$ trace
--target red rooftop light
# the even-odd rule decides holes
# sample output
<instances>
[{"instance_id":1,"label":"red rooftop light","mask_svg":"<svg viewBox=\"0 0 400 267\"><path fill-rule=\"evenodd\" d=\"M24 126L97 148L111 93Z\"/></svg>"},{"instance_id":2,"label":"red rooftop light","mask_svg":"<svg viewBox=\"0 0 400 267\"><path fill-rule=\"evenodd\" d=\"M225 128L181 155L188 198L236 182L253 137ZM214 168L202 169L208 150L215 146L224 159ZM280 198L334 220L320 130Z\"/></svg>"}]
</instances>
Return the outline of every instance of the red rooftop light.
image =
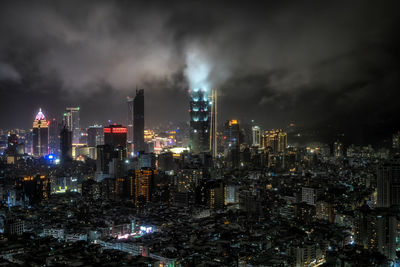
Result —
<instances>
[{"instance_id":1,"label":"red rooftop light","mask_svg":"<svg viewBox=\"0 0 400 267\"><path fill-rule=\"evenodd\" d=\"M127 133L127 128L119 127L121 128L112 128L112 132L115 133Z\"/></svg>"}]
</instances>

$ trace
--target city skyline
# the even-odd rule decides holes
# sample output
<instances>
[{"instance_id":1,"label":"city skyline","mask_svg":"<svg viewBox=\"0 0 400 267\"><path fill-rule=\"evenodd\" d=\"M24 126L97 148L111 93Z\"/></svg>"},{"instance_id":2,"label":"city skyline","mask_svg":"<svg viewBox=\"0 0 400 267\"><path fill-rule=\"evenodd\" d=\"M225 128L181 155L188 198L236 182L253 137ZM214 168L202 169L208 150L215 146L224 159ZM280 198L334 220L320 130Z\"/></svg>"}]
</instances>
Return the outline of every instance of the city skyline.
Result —
<instances>
[{"instance_id":1,"label":"city skyline","mask_svg":"<svg viewBox=\"0 0 400 267\"><path fill-rule=\"evenodd\" d=\"M400 99L399 1L242 1L36 0L0 1L0 167L0 266L54 266L251 267L255 266L298 267L353 267L358 266L391 267L400 266Z\"/></svg>"},{"instance_id":2,"label":"city skyline","mask_svg":"<svg viewBox=\"0 0 400 267\"><path fill-rule=\"evenodd\" d=\"M372 135L365 138L367 143L374 136L382 137L382 132L392 132L398 130L399 119L390 115L398 111L397 103L399 79L397 42L395 38L398 2L386 1L382 4L370 2L335 2L324 4L315 1L302 5L293 3L256 5L252 7L234 3L228 7L217 2L205 7L197 3L181 2L151 5L135 2L91 2L80 4L81 12L71 12L75 8L66 2L58 3L46 2L30 3L17 1L13 3L2 3L0 35L5 36L0 43L0 112L14 115L0 117L0 125L4 128L28 128L34 112L41 106L52 119L67 106L80 106L82 124L87 126L109 120L125 124L127 110L121 106L127 94L132 97L137 86L146 89L146 123L151 126L170 121L189 121L187 110L188 90L196 81L219 90L220 121L236 118L248 122L253 120L266 128L281 128L291 122L307 127L323 128L329 125L355 140L358 134L369 131ZM41 31L31 30L30 25L36 25Z\"/></svg>"}]
</instances>

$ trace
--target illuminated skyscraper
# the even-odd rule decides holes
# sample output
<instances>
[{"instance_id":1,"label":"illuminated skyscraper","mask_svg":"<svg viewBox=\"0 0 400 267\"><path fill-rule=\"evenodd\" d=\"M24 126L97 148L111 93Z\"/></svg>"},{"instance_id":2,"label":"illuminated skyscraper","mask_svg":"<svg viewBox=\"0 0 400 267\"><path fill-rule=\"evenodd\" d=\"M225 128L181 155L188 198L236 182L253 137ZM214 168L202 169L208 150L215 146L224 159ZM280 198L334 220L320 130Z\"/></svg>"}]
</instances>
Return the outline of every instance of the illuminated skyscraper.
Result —
<instances>
[{"instance_id":1,"label":"illuminated skyscraper","mask_svg":"<svg viewBox=\"0 0 400 267\"><path fill-rule=\"evenodd\" d=\"M280 130L275 130L265 131L262 136L262 147L270 149L272 153L282 153L286 151L287 145L287 133L283 132L280 128Z\"/></svg>"},{"instance_id":2,"label":"illuminated skyscraper","mask_svg":"<svg viewBox=\"0 0 400 267\"><path fill-rule=\"evenodd\" d=\"M63 117L64 123L67 127L72 133L72 141L74 144L79 143L80 135L80 107L75 107L77 108L71 107L67 107Z\"/></svg>"},{"instance_id":3,"label":"illuminated skyscraper","mask_svg":"<svg viewBox=\"0 0 400 267\"><path fill-rule=\"evenodd\" d=\"M259 147L261 144L261 130L259 126L253 126L252 129L252 146L257 147Z\"/></svg>"},{"instance_id":4,"label":"illuminated skyscraper","mask_svg":"<svg viewBox=\"0 0 400 267\"><path fill-rule=\"evenodd\" d=\"M34 121L33 124L32 137L33 155L37 157L40 157L45 155L48 154L48 137L49 131L47 122L44 115L40 109L36 116Z\"/></svg>"},{"instance_id":5,"label":"illuminated skyscraper","mask_svg":"<svg viewBox=\"0 0 400 267\"><path fill-rule=\"evenodd\" d=\"M190 148L193 153L197 153L206 152L210 150L210 115L211 109L210 102L207 95L206 91L202 89L194 89L190 91L190 107L189 111L190 115Z\"/></svg>"},{"instance_id":6,"label":"illuminated skyscraper","mask_svg":"<svg viewBox=\"0 0 400 267\"><path fill-rule=\"evenodd\" d=\"M141 89L140 90L136 90L136 95L134 99L133 106L133 138L134 148L135 152L143 151L145 150L144 139L144 91L145 90Z\"/></svg>"}]
</instances>

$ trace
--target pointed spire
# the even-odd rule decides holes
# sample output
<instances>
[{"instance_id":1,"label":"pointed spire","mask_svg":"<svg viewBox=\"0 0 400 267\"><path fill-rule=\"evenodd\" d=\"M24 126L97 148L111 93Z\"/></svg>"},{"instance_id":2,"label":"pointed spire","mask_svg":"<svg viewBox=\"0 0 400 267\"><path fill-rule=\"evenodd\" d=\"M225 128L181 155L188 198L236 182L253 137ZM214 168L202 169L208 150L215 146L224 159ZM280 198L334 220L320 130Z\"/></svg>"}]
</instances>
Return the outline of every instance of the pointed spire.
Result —
<instances>
[{"instance_id":1,"label":"pointed spire","mask_svg":"<svg viewBox=\"0 0 400 267\"><path fill-rule=\"evenodd\" d=\"M35 119L36 120L40 121L41 120L46 120L44 114L42 112L41 108L39 108L39 111L36 116Z\"/></svg>"}]
</instances>

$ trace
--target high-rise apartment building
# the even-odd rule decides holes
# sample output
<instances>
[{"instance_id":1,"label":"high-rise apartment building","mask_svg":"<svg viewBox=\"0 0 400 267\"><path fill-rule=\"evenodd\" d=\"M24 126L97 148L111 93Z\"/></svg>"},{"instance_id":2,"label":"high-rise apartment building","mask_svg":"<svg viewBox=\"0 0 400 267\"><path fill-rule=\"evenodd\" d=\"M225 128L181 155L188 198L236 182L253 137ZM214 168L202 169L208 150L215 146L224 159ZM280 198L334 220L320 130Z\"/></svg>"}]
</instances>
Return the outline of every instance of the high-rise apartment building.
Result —
<instances>
[{"instance_id":1,"label":"high-rise apartment building","mask_svg":"<svg viewBox=\"0 0 400 267\"><path fill-rule=\"evenodd\" d=\"M40 109L36 116L34 121L33 124L32 137L33 155L37 157L40 157L45 155L48 154L48 139L49 133L48 124L44 115Z\"/></svg>"},{"instance_id":2,"label":"high-rise apartment building","mask_svg":"<svg viewBox=\"0 0 400 267\"><path fill-rule=\"evenodd\" d=\"M206 91L202 89L194 89L190 91L190 106L189 110L190 116L190 148L193 153L209 152L210 147L210 115L211 109L209 100Z\"/></svg>"},{"instance_id":3,"label":"high-rise apartment building","mask_svg":"<svg viewBox=\"0 0 400 267\"><path fill-rule=\"evenodd\" d=\"M136 170L135 173L135 201L136 205L150 202L151 198L152 190L152 186L153 176L158 173L157 172L156 170L148 169L144 169L140 170Z\"/></svg>"},{"instance_id":4,"label":"high-rise apartment building","mask_svg":"<svg viewBox=\"0 0 400 267\"><path fill-rule=\"evenodd\" d=\"M308 204L308 205L312 205L315 206L318 198L323 192L324 191L320 188L304 187L302 187L302 193L301 197L303 203L304 202Z\"/></svg>"},{"instance_id":5,"label":"high-rise apartment building","mask_svg":"<svg viewBox=\"0 0 400 267\"><path fill-rule=\"evenodd\" d=\"M280 128L279 130L275 130L265 131L264 132L262 136L262 147L266 149L270 149L272 153L282 153L286 151L287 145L287 133L282 131Z\"/></svg>"},{"instance_id":6,"label":"high-rise apartment building","mask_svg":"<svg viewBox=\"0 0 400 267\"><path fill-rule=\"evenodd\" d=\"M400 159L396 158L383 164L378 167L377 174L377 207L389 207L393 205L400 205Z\"/></svg>"},{"instance_id":7,"label":"high-rise apartment building","mask_svg":"<svg viewBox=\"0 0 400 267\"><path fill-rule=\"evenodd\" d=\"M72 133L72 141L74 144L79 143L80 137L80 107L67 107L63 117L63 122L68 128Z\"/></svg>"},{"instance_id":8,"label":"high-rise apartment building","mask_svg":"<svg viewBox=\"0 0 400 267\"><path fill-rule=\"evenodd\" d=\"M258 126L253 126L252 129L252 146L256 147L260 147L261 145L261 128Z\"/></svg>"},{"instance_id":9,"label":"high-rise apartment building","mask_svg":"<svg viewBox=\"0 0 400 267\"><path fill-rule=\"evenodd\" d=\"M391 214L388 212L383 212L377 215L377 232L376 230L377 235L377 245L378 251L385 255L388 259L393 260L396 258L396 254L397 244L396 239L398 239L398 235L397 231L398 227L398 221L395 214Z\"/></svg>"},{"instance_id":10,"label":"high-rise apartment building","mask_svg":"<svg viewBox=\"0 0 400 267\"><path fill-rule=\"evenodd\" d=\"M136 90L136 95L133 101L133 137L134 149L136 153L140 151L144 151L145 150L144 139L144 91L145 90L141 89L140 90Z\"/></svg>"},{"instance_id":11,"label":"high-rise apartment building","mask_svg":"<svg viewBox=\"0 0 400 267\"><path fill-rule=\"evenodd\" d=\"M221 181L214 181L212 182L214 183L210 184L210 192L209 207L212 209L223 209L225 204L225 186L223 182Z\"/></svg>"}]
</instances>

